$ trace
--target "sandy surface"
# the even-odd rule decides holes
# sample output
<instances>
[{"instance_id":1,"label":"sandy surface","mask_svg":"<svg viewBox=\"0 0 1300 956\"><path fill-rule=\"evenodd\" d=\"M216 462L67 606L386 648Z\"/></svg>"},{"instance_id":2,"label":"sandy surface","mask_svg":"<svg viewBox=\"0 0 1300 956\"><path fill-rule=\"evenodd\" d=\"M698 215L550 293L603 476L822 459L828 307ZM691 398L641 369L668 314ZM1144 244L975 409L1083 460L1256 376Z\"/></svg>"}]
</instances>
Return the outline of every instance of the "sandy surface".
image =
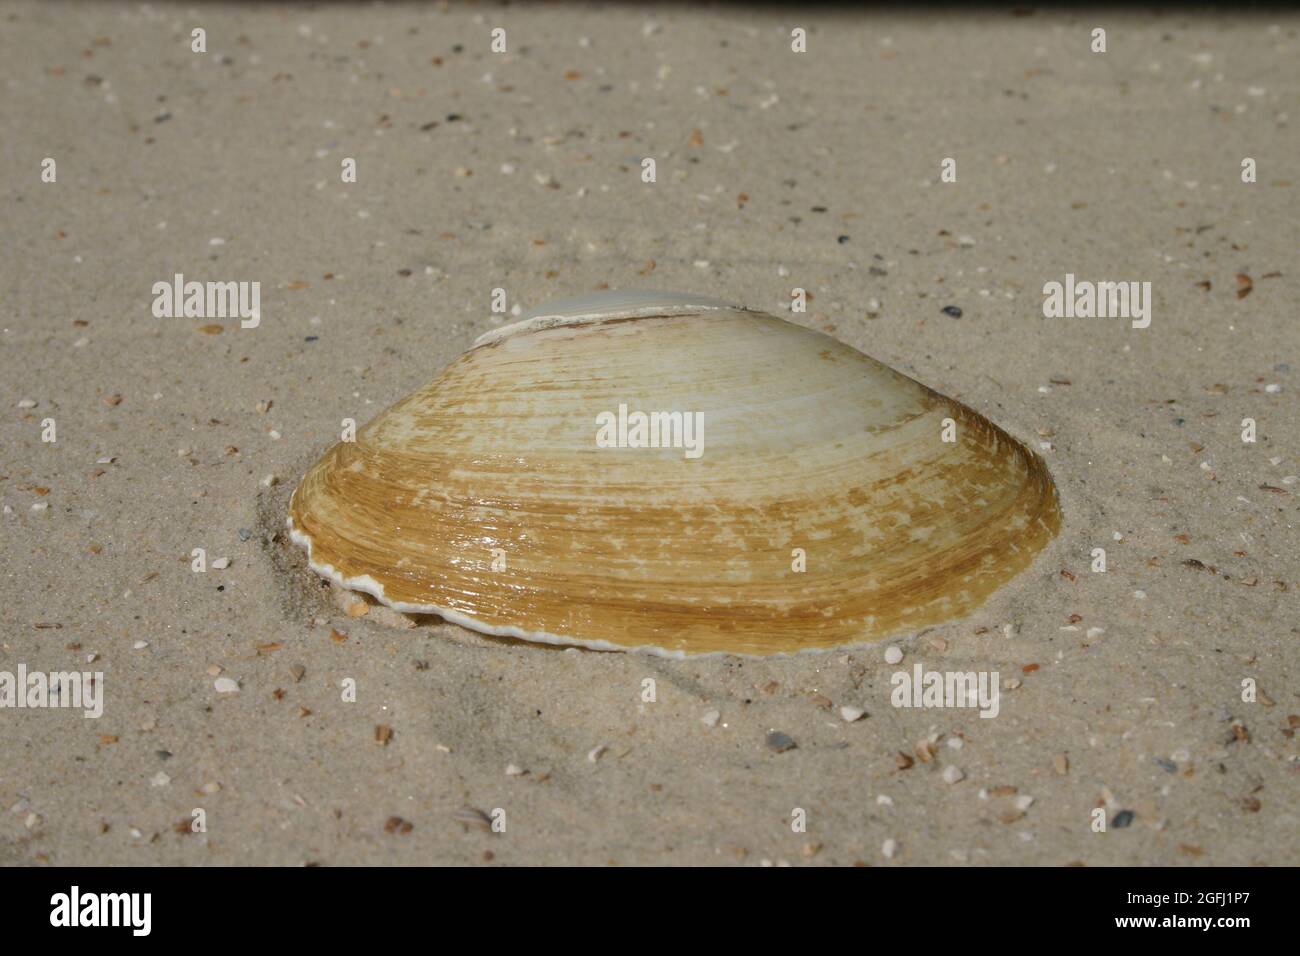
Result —
<instances>
[{"instance_id":1,"label":"sandy surface","mask_svg":"<svg viewBox=\"0 0 1300 956\"><path fill-rule=\"evenodd\" d=\"M1297 439L1300 55L1296 16L853 14L567 8L17 3L0 6L0 407L0 670L102 670L106 698L98 721L71 710L0 710L0 863L496 863L1295 864L1300 861L1297 772ZM794 285L815 295L799 317L980 411L1044 454L1063 497L1063 532L1036 563L974 616L898 642L904 661L887 665L880 646L794 659L685 661L525 646L438 624L403 631L340 613L281 530L291 487L351 416L362 422L428 379L493 324L488 297L498 285L523 307L602 286L690 289L785 314ZM151 286L180 272L190 279L262 282L261 326L153 316ZM892 708L890 675L921 661L927 669L999 671L1001 713ZM1066 275L1153 283L1151 328L1118 319L1043 318L1042 285ZM461 807L506 811L506 833L464 828L453 817ZM198 547L231 566L193 574L189 554ZM489 53L490 28L506 27L509 53ZM810 30L807 55L789 52L792 27ZM1108 53L1087 49L1095 25L1108 27ZM773 729L798 742L781 754L764 745ZM958 159L958 182L939 183L941 158ZM183 833L195 807L206 811L206 833ZM208 53L189 52L192 27L207 29ZM358 183L340 183L342 158L357 159ZM1258 183L1241 183L1242 157L1258 161ZM657 183L640 182L643 156L657 159ZM42 158L57 160L57 183L40 181ZM1107 549L1106 573L1089 571L1095 547ZM1257 421L1258 441L1240 440L1244 417ZM56 420L57 443L40 441L44 419ZM219 695L215 669L242 689Z\"/></svg>"}]
</instances>

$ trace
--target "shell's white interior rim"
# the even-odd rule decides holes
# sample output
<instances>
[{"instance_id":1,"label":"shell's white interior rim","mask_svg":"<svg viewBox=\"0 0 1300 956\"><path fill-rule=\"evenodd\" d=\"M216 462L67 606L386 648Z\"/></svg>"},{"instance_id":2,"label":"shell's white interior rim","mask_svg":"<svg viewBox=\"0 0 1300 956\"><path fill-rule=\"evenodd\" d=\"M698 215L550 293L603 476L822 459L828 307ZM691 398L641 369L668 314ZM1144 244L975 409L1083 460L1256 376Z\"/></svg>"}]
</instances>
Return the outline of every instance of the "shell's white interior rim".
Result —
<instances>
[{"instance_id":1,"label":"shell's white interior rim","mask_svg":"<svg viewBox=\"0 0 1300 956\"><path fill-rule=\"evenodd\" d=\"M718 310L747 310L737 304L695 294L658 290L640 290L631 289L605 291L554 300L530 310L520 320L486 332L475 340L475 347L490 344L517 333L601 320L654 315L679 315Z\"/></svg>"}]
</instances>

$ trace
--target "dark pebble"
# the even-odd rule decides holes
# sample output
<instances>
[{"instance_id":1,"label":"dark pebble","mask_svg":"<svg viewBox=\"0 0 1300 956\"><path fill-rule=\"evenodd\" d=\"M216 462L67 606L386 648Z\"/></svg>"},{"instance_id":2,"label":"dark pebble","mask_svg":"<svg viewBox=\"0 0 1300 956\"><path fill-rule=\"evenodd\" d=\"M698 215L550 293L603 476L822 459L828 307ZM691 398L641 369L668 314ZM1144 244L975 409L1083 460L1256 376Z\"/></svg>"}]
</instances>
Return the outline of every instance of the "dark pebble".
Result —
<instances>
[{"instance_id":1,"label":"dark pebble","mask_svg":"<svg viewBox=\"0 0 1300 956\"><path fill-rule=\"evenodd\" d=\"M158 115L154 118L154 122L159 124L167 121L172 118L172 114L169 112L165 112Z\"/></svg>"},{"instance_id":2,"label":"dark pebble","mask_svg":"<svg viewBox=\"0 0 1300 956\"><path fill-rule=\"evenodd\" d=\"M1116 828L1126 828L1131 825L1135 815L1133 811L1129 810L1124 810L1117 813L1114 817L1111 825Z\"/></svg>"},{"instance_id":3,"label":"dark pebble","mask_svg":"<svg viewBox=\"0 0 1300 956\"><path fill-rule=\"evenodd\" d=\"M319 336L312 335L305 337L305 342L311 343L319 340Z\"/></svg>"},{"instance_id":4,"label":"dark pebble","mask_svg":"<svg viewBox=\"0 0 1300 956\"><path fill-rule=\"evenodd\" d=\"M247 541L251 536L250 530L245 528L241 528L236 532L241 541Z\"/></svg>"},{"instance_id":5,"label":"dark pebble","mask_svg":"<svg viewBox=\"0 0 1300 956\"><path fill-rule=\"evenodd\" d=\"M159 759L164 760L170 759L173 756L171 752L166 750L156 750L156 755Z\"/></svg>"},{"instance_id":6,"label":"dark pebble","mask_svg":"<svg viewBox=\"0 0 1300 956\"><path fill-rule=\"evenodd\" d=\"M768 749L775 753L782 753L797 747L796 742L789 736L782 732L774 731L767 734L765 742Z\"/></svg>"},{"instance_id":7,"label":"dark pebble","mask_svg":"<svg viewBox=\"0 0 1300 956\"><path fill-rule=\"evenodd\" d=\"M1154 762L1162 769L1171 774L1177 772L1177 765L1171 760L1161 757L1155 757Z\"/></svg>"},{"instance_id":8,"label":"dark pebble","mask_svg":"<svg viewBox=\"0 0 1300 956\"><path fill-rule=\"evenodd\" d=\"M962 310L956 306L949 305L942 308L942 313L953 318L960 318L963 314Z\"/></svg>"},{"instance_id":9,"label":"dark pebble","mask_svg":"<svg viewBox=\"0 0 1300 956\"><path fill-rule=\"evenodd\" d=\"M848 235L841 235L837 237L837 242L840 244L844 244L848 242L850 238Z\"/></svg>"},{"instance_id":10,"label":"dark pebble","mask_svg":"<svg viewBox=\"0 0 1300 956\"><path fill-rule=\"evenodd\" d=\"M874 276L884 276L888 275L887 269L873 265L869 267L869 273Z\"/></svg>"}]
</instances>

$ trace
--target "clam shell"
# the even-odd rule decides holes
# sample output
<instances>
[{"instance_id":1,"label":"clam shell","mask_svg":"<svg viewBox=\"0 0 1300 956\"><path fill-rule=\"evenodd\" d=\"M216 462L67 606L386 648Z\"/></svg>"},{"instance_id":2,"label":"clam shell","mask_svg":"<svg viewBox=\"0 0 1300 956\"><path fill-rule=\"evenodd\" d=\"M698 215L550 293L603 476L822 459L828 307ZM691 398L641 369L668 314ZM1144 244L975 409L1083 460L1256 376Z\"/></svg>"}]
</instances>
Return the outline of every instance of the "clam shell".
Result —
<instances>
[{"instance_id":1,"label":"clam shell","mask_svg":"<svg viewBox=\"0 0 1300 956\"><path fill-rule=\"evenodd\" d=\"M348 441L336 444L311 468L291 497L289 523L293 540L307 548L312 569L401 611L431 613L488 634L609 649L643 649L670 656L706 653L774 654L874 641L966 614L1027 565L1060 527L1056 492L1042 460L984 417L824 334L716 300L680 294L621 292L554 303L487 335L428 384L385 410ZM698 458L684 447L599 447L596 434L623 405L628 411L702 413Z\"/></svg>"}]
</instances>

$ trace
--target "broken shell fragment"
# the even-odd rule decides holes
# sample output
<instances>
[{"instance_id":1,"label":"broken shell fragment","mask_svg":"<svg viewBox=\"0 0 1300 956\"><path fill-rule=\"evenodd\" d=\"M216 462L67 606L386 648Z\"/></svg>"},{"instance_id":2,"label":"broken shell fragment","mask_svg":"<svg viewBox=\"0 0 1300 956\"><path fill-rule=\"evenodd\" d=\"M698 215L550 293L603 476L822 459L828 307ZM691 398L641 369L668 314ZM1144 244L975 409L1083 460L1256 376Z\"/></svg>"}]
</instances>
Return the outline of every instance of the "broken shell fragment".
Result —
<instances>
[{"instance_id":1,"label":"broken shell fragment","mask_svg":"<svg viewBox=\"0 0 1300 956\"><path fill-rule=\"evenodd\" d=\"M968 613L1029 564L1060 527L1056 490L1040 458L982 416L824 334L763 314L702 297L656 292L617 292L554 303L484 336L434 380L384 411L349 440L334 445L307 473L289 501L289 528L315 571L402 612L431 613L486 634L605 649L640 649L675 657L704 653L774 654L880 640Z\"/></svg>"}]
</instances>

